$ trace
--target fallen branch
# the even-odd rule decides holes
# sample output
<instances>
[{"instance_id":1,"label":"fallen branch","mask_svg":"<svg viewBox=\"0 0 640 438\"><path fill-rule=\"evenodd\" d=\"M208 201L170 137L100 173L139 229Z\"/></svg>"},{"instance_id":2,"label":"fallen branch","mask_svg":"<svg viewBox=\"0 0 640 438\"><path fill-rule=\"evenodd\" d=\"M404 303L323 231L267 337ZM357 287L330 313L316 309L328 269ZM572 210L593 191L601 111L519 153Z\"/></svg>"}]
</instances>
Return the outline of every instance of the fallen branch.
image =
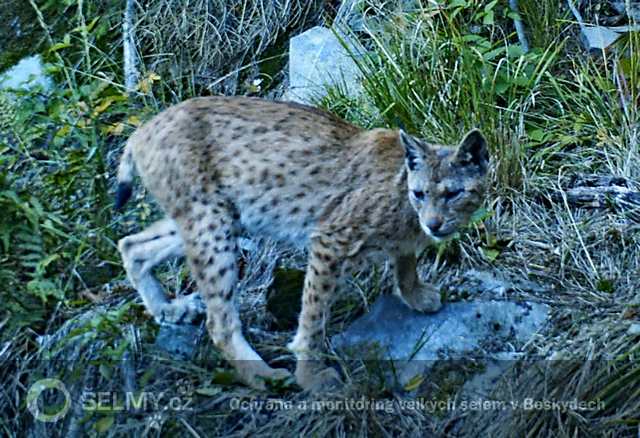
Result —
<instances>
[{"instance_id":1,"label":"fallen branch","mask_svg":"<svg viewBox=\"0 0 640 438\"><path fill-rule=\"evenodd\" d=\"M571 186L560 193L556 193L551 197L555 201L560 201L565 197L569 205L573 207L603 209L611 209L628 213L636 220L640 220L640 191L632 189L624 178L616 177L588 177L586 178L576 179L568 185Z\"/></svg>"},{"instance_id":2,"label":"fallen branch","mask_svg":"<svg viewBox=\"0 0 640 438\"><path fill-rule=\"evenodd\" d=\"M608 208L614 206L626 208L640 208L640 192L621 187L611 186L609 187L576 187L568 190L565 194L570 205L592 208Z\"/></svg>"}]
</instances>

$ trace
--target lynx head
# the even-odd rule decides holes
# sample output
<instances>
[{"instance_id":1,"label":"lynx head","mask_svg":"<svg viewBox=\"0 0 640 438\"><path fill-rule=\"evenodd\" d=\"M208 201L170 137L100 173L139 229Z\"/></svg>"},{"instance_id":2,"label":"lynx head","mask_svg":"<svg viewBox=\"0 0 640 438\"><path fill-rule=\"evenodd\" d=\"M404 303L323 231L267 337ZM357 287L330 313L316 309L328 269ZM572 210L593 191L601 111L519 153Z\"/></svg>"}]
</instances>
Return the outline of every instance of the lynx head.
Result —
<instances>
[{"instance_id":1,"label":"lynx head","mask_svg":"<svg viewBox=\"0 0 640 438\"><path fill-rule=\"evenodd\" d=\"M473 130L466 135L457 147L446 147L431 145L400 130L400 140L405 152L405 164L407 171L408 192L409 200L418 215L420 226L425 233L436 241L450 236L461 227L466 225L472 213L479 208L483 201L486 189L486 179L489 163L489 156L486 141L479 130Z\"/></svg>"}]
</instances>

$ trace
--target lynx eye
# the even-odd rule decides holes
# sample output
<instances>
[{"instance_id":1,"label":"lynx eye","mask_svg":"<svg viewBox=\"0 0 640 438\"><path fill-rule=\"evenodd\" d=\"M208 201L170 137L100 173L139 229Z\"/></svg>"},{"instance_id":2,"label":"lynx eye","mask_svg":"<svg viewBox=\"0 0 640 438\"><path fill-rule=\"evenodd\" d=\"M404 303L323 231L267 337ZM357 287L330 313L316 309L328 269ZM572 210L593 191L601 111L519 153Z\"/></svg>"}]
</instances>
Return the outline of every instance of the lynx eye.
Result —
<instances>
[{"instance_id":1,"label":"lynx eye","mask_svg":"<svg viewBox=\"0 0 640 438\"><path fill-rule=\"evenodd\" d=\"M425 193L422 191L413 191L413 193L414 197L418 200L423 200L425 196Z\"/></svg>"},{"instance_id":2,"label":"lynx eye","mask_svg":"<svg viewBox=\"0 0 640 438\"><path fill-rule=\"evenodd\" d=\"M459 190L447 191L444 195L446 201L450 201L455 199L459 197L464 191L464 189L457 189Z\"/></svg>"}]
</instances>

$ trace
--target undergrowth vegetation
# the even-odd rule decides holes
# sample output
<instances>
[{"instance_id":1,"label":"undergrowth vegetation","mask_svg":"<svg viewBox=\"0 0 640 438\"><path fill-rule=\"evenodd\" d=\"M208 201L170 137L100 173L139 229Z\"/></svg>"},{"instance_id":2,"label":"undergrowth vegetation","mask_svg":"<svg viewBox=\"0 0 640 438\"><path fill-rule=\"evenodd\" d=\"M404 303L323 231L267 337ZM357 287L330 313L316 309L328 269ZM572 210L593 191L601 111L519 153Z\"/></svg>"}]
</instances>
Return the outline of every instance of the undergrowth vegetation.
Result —
<instances>
[{"instance_id":1,"label":"undergrowth vegetation","mask_svg":"<svg viewBox=\"0 0 640 438\"><path fill-rule=\"evenodd\" d=\"M557 306L555 325L531 352L560 360L542 371L538 362L509 382L503 393L507 399L529 396L538 399L607 400L605 409L589 414L601 421L575 420L568 411L558 417L534 410L527 414L497 417L482 412L466 423L466 432L473 435L490 428L494 436L599 433L625 423L633 431L640 421L637 411L640 388L637 335L624 333L637 314L640 229L637 222L637 204L617 209L612 200L609 211L576 209L563 193L577 179L623 177L631 188L638 188L640 119L640 35L632 32L612 50L595 54L581 53L576 41L578 37L558 2L522 2L521 15L533 45L525 54L510 23L515 14L498 2L450 1L442 7L411 14L371 19L363 35L350 35L343 39L362 73L364 93L358 97L338 85L320 103L354 122L369 126L401 126L436 142L452 143L471 127L481 127L489 139L494 163L494 186L486 221L462 239L449 243L443 251L456 254L455 263L493 266L520 278L532 279L549 287L551 295L530 297ZM617 354L608 348L615 343Z\"/></svg>"},{"instance_id":2,"label":"undergrowth vegetation","mask_svg":"<svg viewBox=\"0 0 640 438\"><path fill-rule=\"evenodd\" d=\"M163 45L155 44L159 38L171 46L171 37L190 41L190 30L181 25L163 29L152 27L168 21L159 15L168 13L171 5L157 1L149 11L138 10L143 22L138 29L143 35L140 50L153 47L135 92L130 97L123 86L120 38L121 14L119 2L103 1L93 3L51 0L46 2L31 2L31 11L41 29L40 39L50 42L42 55L48 62L48 73L56 78L62 87L52 90L32 89L28 91L5 92L0 97L0 205L5 213L0 220L3 255L0 259L0 277L6 285L0 292L12 315L9 333L16 328L45 322L52 305L69 300L76 306L84 302L77 293L98 288L123 274L114 242L123 234L122 222L113 215L110 189L113 166L119 155L119 148L135 127L162 108L191 96L211 92L200 76L205 69L212 75L223 76L232 72L234 79L233 91L250 76L237 74L237 66L245 62L257 63L252 56L264 52L290 22L277 15L271 16L269 27L260 22L261 3L242 9L219 9L219 19L192 24L200 33L220 25L220 20L239 22L241 32L233 37L218 35L229 46L224 53L203 53L185 44L170 67L160 67L156 51L164 52ZM285 11L269 10L272 14L291 14L291 27L300 26L318 14L317 8L295 4ZM142 202L124 224L145 221L152 214L150 204ZM202 9L212 6L201 2L185 6L182 16L207 16ZM60 32L61 17L72 17L65 32ZM197 43L216 47L217 41L199 38ZM242 43L244 53L230 53L230 49ZM169 72L178 69L184 74L178 77ZM256 53L245 53L256 43ZM208 64L213 58L217 64L215 69ZM158 68L166 76L163 80L157 72Z\"/></svg>"},{"instance_id":3,"label":"undergrowth vegetation","mask_svg":"<svg viewBox=\"0 0 640 438\"><path fill-rule=\"evenodd\" d=\"M364 8L365 31L341 35L362 74L362 93L355 95L342 87L331 88L320 104L349 120L366 127L401 127L434 142L451 143L472 127L480 127L488 138L493 162L491 197L465 234L424 256L425 275L442 282L471 267L490 270L543 285L549 291L535 296L514 290L509 298L542 301L552 306L551 326L526 349L534 357L561 359L546 374L525 365L503 389L505 394L606 400L606 409L587 413L532 411L509 417L470 415L461 433L491 427L496 435L577 435L595 433L630 434L640 426L640 346L638 336L627 332L631 323L640 321L640 233L637 206L609 202L606 208L588 209L572 205L566 194L575 181L614 177L625 179L628 190L640 189L640 35L628 33L612 49L595 54L581 52L576 28L562 4L551 0L522 0L519 17L502 1L459 0L425 1L413 11L397 13L372 0ZM158 110L184 98L224 90L252 94L278 93L288 34L317 23L318 11L302 2L287 2L288 11L241 9L243 3L217 11L210 20L190 21L171 13L174 2L158 1L141 19L141 78L132 95L123 88L119 2L68 0L30 1L47 47L43 54L58 85L56 89L6 92L0 95L0 334L0 373L8 388L0 398L0 410L13 416L25 411L13 397L52 367L58 375L111 388L130 381L130 373L141 375L140 382L159 390L175 389L174 380L195 389L197 414L171 411L158 420L164 432L285 434L294 424L298 433L384 435L406 431L448 433L451 418L415 411L408 413L394 405L387 411L367 411L365 418L350 412L228 411L230 399L252 400L261 395L236 384L204 335L193 362L161 358L162 368L147 370L157 329L125 285L115 241L159 214L141 192L123 216L112 212L112 182L119 149L133 129ZM242 302L243 312L256 329L247 335L272 362L291 366L292 357L283 347L293 332L285 330L268 333L273 323L264 315L264 295L278 256L294 266L299 260L267 244L244 261L254 274L240 287L251 297ZM139 412L129 417L114 409L76 416L76 424L34 425L29 417L1 421L2 432L32 427L41 432L84 426L98 432L149 431L149 419ZM349 382L332 398L365 395L395 401L416 389L389 387L374 363L343 364L336 358ZM329 331L338 332L386 286L384 273L373 272L357 278L350 284L355 291L337 304ZM82 374L41 362L44 357L60 359L71 354L76 362L87 366ZM177 289L192 288L186 271L176 267L163 275ZM524 52L513 29L513 19L522 18L532 50ZM269 395L298 403L307 395L281 389ZM226 44L214 47L203 39L222 26L228 33L217 34ZM59 20L50 21L57 7L71 23L61 32ZM181 2L201 13L210 2ZM164 56L180 45L180 57ZM121 358L136 359L128 362L134 371L121 365ZM264 80L262 88L253 86L255 78ZM257 18L263 12L269 16L262 24Z\"/></svg>"},{"instance_id":4,"label":"undergrowth vegetation","mask_svg":"<svg viewBox=\"0 0 640 438\"><path fill-rule=\"evenodd\" d=\"M557 2L542 2L542 7L554 20L554 26L549 26L550 17L542 20L539 8L524 16L531 34L546 37L533 39L532 50L525 54L508 26L514 13L495 2L453 2L425 13L372 19L363 44L346 44L362 72L365 100L354 110L351 95L338 88L332 90L324 102L329 109L340 110L345 117L370 126L401 126L434 141L449 143L457 141L461 132L477 126L483 127L493 148L495 163L495 181L502 186L521 190L527 179L543 167L546 172L553 170L546 164L565 148L590 143L595 139L609 147L634 141L633 130L637 125L638 71L638 37L632 33L625 46L601 59L585 57L567 57L566 41L577 38L561 20Z\"/></svg>"},{"instance_id":5,"label":"undergrowth vegetation","mask_svg":"<svg viewBox=\"0 0 640 438\"><path fill-rule=\"evenodd\" d=\"M163 77L157 93L167 93L165 98L179 101L203 92L229 94L267 92L281 84L289 35L298 33L310 23L317 20L323 5L323 1L291 0L284 2L262 0L252 1L200 0L184 2L170 0L146 1L140 8L145 8L135 32L144 54L143 61L146 66ZM258 80L259 88L252 84Z\"/></svg>"}]
</instances>

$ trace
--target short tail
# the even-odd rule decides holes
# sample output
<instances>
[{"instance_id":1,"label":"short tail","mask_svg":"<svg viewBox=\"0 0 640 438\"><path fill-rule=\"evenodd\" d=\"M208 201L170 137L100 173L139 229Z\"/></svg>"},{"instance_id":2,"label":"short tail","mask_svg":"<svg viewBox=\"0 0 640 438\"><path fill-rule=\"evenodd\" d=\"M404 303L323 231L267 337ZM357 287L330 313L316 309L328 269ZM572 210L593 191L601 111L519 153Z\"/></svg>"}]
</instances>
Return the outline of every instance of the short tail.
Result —
<instances>
[{"instance_id":1,"label":"short tail","mask_svg":"<svg viewBox=\"0 0 640 438\"><path fill-rule=\"evenodd\" d=\"M115 204L115 209L120 210L131 197L133 189L133 182L135 167L130 145L131 144L127 143L120 161L118 170L117 179L118 183Z\"/></svg>"}]
</instances>

